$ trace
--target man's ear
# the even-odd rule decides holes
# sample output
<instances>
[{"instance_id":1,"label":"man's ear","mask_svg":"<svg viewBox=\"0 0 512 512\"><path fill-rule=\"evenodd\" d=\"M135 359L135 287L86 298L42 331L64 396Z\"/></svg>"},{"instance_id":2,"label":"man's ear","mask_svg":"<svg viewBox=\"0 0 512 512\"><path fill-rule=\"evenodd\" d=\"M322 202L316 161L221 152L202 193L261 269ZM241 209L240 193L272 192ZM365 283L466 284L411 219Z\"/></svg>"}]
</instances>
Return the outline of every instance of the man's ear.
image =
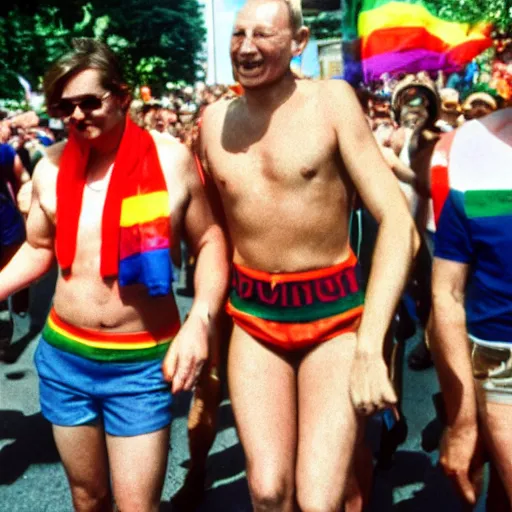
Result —
<instances>
[{"instance_id":1,"label":"man's ear","mask_svg":"<svg viewBox=\"0 0 512 512\"><path fill-rule=\"evenodd\" d=\"M292 52L293 56L298 56L302 54L309 40L310 33L308 27L302 26L295 34L294 38L292 41Z\"/></svg>"}]
</instances>

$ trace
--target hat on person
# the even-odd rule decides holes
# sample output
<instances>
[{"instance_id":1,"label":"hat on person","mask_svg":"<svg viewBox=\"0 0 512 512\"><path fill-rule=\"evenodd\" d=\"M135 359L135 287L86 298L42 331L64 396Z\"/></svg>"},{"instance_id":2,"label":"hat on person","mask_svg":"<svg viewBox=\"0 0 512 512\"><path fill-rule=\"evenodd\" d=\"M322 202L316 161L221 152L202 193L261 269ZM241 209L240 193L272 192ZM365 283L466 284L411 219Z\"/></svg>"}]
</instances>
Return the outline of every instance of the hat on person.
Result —
<instances>
[{"instance_id":1,"label":"hat on person","mask_svg":"<svg viewBox=\"0 0 512 512\"><path fill-rule=\"evenodd\" d=\"M414 97L419 93L425 95L429 100L427 108L428 114L428 124L433 125L438 118L440 107L438 94L434 83L426 73L420 73L416 75L412 74L408 75L397 83L393 91L391 102L393 113L396 120L400 119L400 112L402 108L406 103L407 96ZM412 91L416 88L416 92Z\"/></svg>"},{"instance_id":2,"label":"hat on person","mask_svg":"<svg viewBox=\"0 0 512 512\"><path fill-rule=\"evenodd\" d=\"M441 106L441 110L444 112L460 112L460 94L456 89L448 87L440 89L439 94Z\"/></svg>"},{"instance_id":3,"label":"hat on person","mask_svg":"<svg viewBox=\"0 0 512 512\"><path fill-rule=\"evenodd\" d=\"M489 87L478 87L469 92L465 97L462 106L462 110L471 110L473 102L477 101L481 101L487 105L493 110L497 110L499 106L498 103L498 93Z\"/></svg>"}]
</instances>

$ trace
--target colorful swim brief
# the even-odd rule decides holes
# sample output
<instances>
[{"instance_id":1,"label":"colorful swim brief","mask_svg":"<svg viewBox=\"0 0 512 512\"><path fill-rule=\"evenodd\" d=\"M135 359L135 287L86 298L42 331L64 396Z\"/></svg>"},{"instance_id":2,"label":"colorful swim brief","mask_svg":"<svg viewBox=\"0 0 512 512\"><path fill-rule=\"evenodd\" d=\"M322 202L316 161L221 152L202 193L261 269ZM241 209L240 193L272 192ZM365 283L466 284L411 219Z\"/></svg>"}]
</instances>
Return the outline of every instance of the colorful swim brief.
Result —
<instances>
[{"instance_id":1,"label":"colorful swim brief","mask_svg":"<svg viewBox=\"0 0 512 512\"><path fill-rule=\"evenodd\" d=\"M233 268L232 289L226 308L236 324L256 338L288 350L304 348L330 339L340 334L357 330L363 310L364 294L359 283L359 269L356 256L352 252L347 260L332 267L316 270L296 273L274 274L250 269L234 263Z\"/></svg>"},{"instance_id":2,"label":"colorful swim brief","mask_svg":"<svg viewBox=\"0 0 512 512\"><path fill-rule=\"evenodd\" d=\"M61 350L92 360L114 362L145 361L157 359L161 359L167 350L170 343L177 333L180 327L179 317L165 329L160 332L113 333L77 327L62 320L52 308L42 333L43 338L51 345Z\"/></svg>"}]
</instances>

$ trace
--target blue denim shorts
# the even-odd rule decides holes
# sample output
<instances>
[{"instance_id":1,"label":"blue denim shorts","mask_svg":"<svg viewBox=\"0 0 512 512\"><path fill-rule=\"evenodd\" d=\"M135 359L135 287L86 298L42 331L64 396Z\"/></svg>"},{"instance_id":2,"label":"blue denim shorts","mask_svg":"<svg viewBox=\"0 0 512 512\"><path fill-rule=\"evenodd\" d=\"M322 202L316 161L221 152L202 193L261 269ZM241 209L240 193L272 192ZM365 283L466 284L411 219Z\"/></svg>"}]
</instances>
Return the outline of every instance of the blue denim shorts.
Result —
<instances>
[{"instance_id":1,"label":"blue denim shorts","mask_svg":"<svg viewBox=\"0 0 512 512\"><path fill-rule=\"evenodd\" d=\"M172 416L171 411L172 397L168 383L163 378L161 359L139 362L108 362L91 360L59 349L49 344L41 337L35 356L35 363L39 376L41 409L44 417L54 425L63 426L78 426L103 421L105 432L114 436L136 436L160 430L171 423Z\"/></svg>"}]
</instances>

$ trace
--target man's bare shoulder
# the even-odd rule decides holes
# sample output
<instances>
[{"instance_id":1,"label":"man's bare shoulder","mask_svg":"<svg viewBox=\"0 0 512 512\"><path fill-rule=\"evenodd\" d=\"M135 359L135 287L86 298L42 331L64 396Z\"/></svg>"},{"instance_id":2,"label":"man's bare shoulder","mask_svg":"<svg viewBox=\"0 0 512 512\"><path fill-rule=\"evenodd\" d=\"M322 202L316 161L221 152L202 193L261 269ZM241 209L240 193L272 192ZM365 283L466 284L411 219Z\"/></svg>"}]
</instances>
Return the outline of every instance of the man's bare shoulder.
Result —
<instances>
[{"instance_id":1,"label":"man's bare shoulder","mask_svg":"<svg viewBox=\"0 0 512 512\"><path fill-rule=\"evenodd\" d=\"M180 140L167 138L154 133L153 137L160 159L162 167L169 162L175 162L186 158L190 153L190 151L185 144L181 143Z\"/></svg>"},{"instance_id":2,"label":"man's bare shoulder","mask_svg":"<svg viewBox=\"0 0 512 512\"><path fill-rule=\"evenodd\" d=\"M219 126L223 123L229 111L232 112L238 108L243 102L242 98L237 97L229 100L223 99L209 105L204 111L202 119L202 125L201 127L203 132Z\"/></svg>"},{"instance_id":3,"label":"man's bare shoulder","mask_svg":"<svg viewBox=\"0 0 512 512\"><path fill-rule=\"evenodd\" d=\"M314 82L318 87L319 91L326 100L330 101L334 100L337 104L346 105L348 106L357 102L357 97L354 90L350 84L344 80L333 79L331 80L322 80Z\"/></svg>"},{"instance_id":4,"label":"man's bare shoulder","mask_svg":"<svg viewBox=\"0 0 512 512\"><path fill-rule=\"evenodd\" d=\"M67 141L63 141L52 145L46 149L46 155L37 163L32 176L33 183L37 186L44 186L46 183L51 182L51 179L55 178L58 172L61 156Z\"/></svg>"},{"instance_id":5,"label":"man's bare shoulder","mask_svg":"<svg viewBox=\"0 0 512 512\"><path fill-rule=\"evenodd\" d=\"M40 162L48 166L54 165L57 169L59 166L61 156L67 141L62 141L48 147L45 151L46 155Z\"/></svg>"},{"instance_id":6,"label":"man's bare shoulder","mask_svg":"<svg viewBox=\"0 0 512 512\"><path fill-rule=\"evenodd\" d=\"M155 143L157 149L159 158L162 169L168 181L171 180L176 185L175 179L184 178L191 170L195 169L195 162L191 151L186 145L177 140L169 139L165 137L154 137Z\"/></svg>"},{"instance_id":7,"label":"man's bare shoulder","mask_svg":"<svg viewBox=\"0 0 512 512\"><path fill-rule=\"evenodd\" d=\"M176 145L181 145L181 141L178 139L174 137L161 134L154 130L150 132L150 133L154 141L156 146L159 147L161 144L163 148L164 147L169 144L169 147Z\"/></svg>"}]
</instances>

